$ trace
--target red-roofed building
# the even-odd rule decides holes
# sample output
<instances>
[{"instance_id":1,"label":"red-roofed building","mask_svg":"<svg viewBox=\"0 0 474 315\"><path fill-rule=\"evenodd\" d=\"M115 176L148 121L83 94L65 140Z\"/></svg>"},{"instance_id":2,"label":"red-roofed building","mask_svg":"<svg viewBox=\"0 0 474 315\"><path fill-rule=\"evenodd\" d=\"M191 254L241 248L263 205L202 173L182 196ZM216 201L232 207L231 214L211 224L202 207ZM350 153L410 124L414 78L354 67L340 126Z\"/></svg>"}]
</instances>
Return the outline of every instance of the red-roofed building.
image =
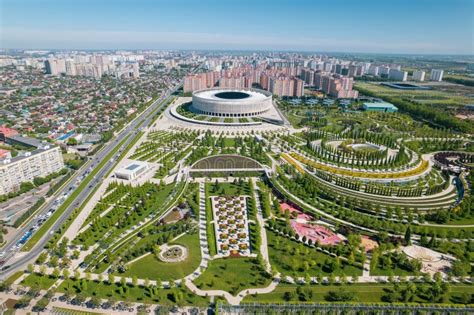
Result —
<instances>
[{"instance_id":1,"label":"red-roofed building","mask_svg":"<svg viewBox=\"0 0 474 315\"><path fill-rule=\"evenodd\" d=\"M0 149L0 159L6 159L11 158L11 154L10 151L2 149Z\"/></svg>"},{"instance_id":2,"label":"red-roofed building","mask_svg":"<svg viewBox=\"0 0 474 315\"><path fill-rule=\"evenodd\" d=\"M0 141L6 142L5 141L5 139L8 137L14 136L20 134L14 129L12 129L5 126L0 126Z\"/></svg>"}]
</instances>

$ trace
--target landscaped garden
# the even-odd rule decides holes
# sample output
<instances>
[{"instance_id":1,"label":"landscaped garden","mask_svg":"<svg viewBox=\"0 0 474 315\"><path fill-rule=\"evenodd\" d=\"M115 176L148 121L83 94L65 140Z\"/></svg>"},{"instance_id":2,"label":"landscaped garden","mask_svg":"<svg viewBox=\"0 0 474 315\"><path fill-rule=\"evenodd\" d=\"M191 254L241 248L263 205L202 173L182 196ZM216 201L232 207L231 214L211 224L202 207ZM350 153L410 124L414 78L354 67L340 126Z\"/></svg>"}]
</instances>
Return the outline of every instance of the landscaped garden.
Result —
<instances>
[{"instance_id":1,"label":"landscaped garden","mask_svg":"<svg viewBox=\"0 0 474 315\"><path fill-rule=\"evenodd\" d=\"M208 267L194 282L198 288L205 290L223 290L235 295L242 290L254 287L266 287L271 281L271 277L263 268L255 258L223 258L221 259L210 260Z\"/></svg>"},{"instance_id":2,"label":"landscaped garden","mask_svg":"<svg viewBox=\"0 0 474 315\"><path fill-rule=\"evenodd\" d=\"M312 277L334 275L340 276L344 275L348 277L362 275L362 268L348 263L344 258L338 257L334 257L302 244L279 235L272 231L267 230L267 238L270 262L275 269L284 275L295 277L305 277L309 275Z\"/></svg>"},{"instance_id":3,"label":"landscaped garden","mask_svg":"<svg viewBox=\"0 0 474 315\"><path fill-rule=\"evenodd\" d=\"M58 292L62 292L72 297L79 295L91 297L96 297L113 301L123 301L147 303L158 303L162 305L181 305L206 306L209 302L207 298L198 296L194 294L185 288L181 287L168 289L158 288L152 285L142 286L130 284L116 283L111 284L106 281L101 282L90 280L78 280L68 279L61 284L58 288Z\"/></svg>"},{"instance_id":4,"label":"landscaped garden","mask_svg":"<svg viewBox=\"0 0 474 315\"><path fill-rule=\"evenodd\" d=\"M201 262L201 254L198 233L184 235L173 241L169 245L177 244L186 247L188 255L184 261L174 262L166 262L160 261L156 254L150 253L129 264L128 269L120 276L125 276L130 277L135 276L141 279L148 279L153 280L160 279L164 281L181 279L195 271Z\"/></svg>"}]
</instances>

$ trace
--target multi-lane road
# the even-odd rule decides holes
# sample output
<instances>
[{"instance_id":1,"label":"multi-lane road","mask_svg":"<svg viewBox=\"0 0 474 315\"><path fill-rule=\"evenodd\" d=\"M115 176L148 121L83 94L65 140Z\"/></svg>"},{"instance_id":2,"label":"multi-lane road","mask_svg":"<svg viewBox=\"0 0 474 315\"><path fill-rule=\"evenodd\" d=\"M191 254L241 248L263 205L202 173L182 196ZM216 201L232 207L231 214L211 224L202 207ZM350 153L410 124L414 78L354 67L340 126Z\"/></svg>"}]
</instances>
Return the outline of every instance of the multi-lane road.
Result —
<instances>
[{"instance_id":1,"label":"multi-lane road","mask_svg":"<svg viewBox=\"0 0 474 315\"><path fill-rule=\"evenodd\" d=\"M51 238L56 230L60 228L75 208L82 204L100 183L108 173L115 166L114 162L124 149L130 144L141 129L147 127L153 122L155 115L162 107L167 105L172 95L180 87L180 83L176 86L171 88L145 110L125 127L114 137L79 170L71 178L55 195L57 197L49 201L41 210L34 219L20 229L15 237L2 249L3 255L0 260L4 261L2 269L0 271L0 279L4 279L14 272L20 269L25 268L28 263L32 262L43 249L45 245ZM74 198L74 199L52 226L42 237L29 252L24 253L20 258L17 254L21 246L19 243L24 236L28 233L34 234L38 228L39 220L45 219L47 214L52 212L59 207L67 198ZM111 160L101 166L97 173L85 188L75 197L73 195L69 196L83 179L106 157L119 145L121 146ZM122 144L122 142L128 135L128 137Z\"/></svg>"}]
</instances>

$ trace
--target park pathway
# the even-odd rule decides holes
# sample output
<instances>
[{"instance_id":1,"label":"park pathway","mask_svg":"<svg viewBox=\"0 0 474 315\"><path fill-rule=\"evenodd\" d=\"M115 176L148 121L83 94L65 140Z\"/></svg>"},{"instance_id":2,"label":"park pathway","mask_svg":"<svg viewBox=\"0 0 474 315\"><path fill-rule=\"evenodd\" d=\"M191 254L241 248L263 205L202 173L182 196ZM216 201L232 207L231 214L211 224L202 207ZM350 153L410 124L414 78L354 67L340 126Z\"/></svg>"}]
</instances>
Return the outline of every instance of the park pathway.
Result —
<instances>
[{"instance_id":1,"label":"park pathway","mask_svg":"<svg viewBox=\"0 0 474 315\"><path fill-rule=\"evenodd\" d=\"M270 264L268 251L267 240L265 229L265 223L262 212L261 203L259 195L259 189L255 181L252 181L253 188L254 194L257 210L257 219L259 226L260 224L261 243L260 248L259 250L262 256L263 260L265 264L265 268L268 273L271 273L271 264Z\"/></svg>"},{"instance_id":2,"label":"park pathway","mask_svg":"<svg viewBox=\"0 0 474 315\"><path fill-rule=\"evenodd\" d=\"M205 186L204 182L199 182L199 213L198 217L199 235L200 244L201 252L201 262L198 268L191 274L185 277L185 284L192 281L201 275L202 271L206 269L209 261L211 259L207 239L206 209L205 202Z\"/></svg>"}]
</instances>

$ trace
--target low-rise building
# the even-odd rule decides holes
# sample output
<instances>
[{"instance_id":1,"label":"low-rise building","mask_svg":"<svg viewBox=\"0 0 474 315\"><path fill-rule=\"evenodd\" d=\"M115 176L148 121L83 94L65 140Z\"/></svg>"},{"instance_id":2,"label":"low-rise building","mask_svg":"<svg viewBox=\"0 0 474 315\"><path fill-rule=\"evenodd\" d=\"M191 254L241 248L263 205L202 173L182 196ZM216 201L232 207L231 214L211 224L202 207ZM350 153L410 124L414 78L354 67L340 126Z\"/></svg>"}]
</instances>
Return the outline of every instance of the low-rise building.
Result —
<instances>
[{"instance_id":1,"label":"low-rise building","mask_svg":"<svg viewBox=\"0 0 474 315\"><path fill-rule=\"evenodd\" d=\"M137 177L141 174L145 172L149 168L148 163L139 161L134 161L134 162L125 167L124 167L120 169L115 172L115 177L120 179L131 180L135 179Z\"/></svg>"},{"instance_id":2,"label":"low-rise building","mask_svg":"<svg viewBox=\"0 0 474 315\"><path fill-rule=\"evenodd\" d=\"M391 103L383 102L379 102L371 103L365 102L367 103L363 103L363 109L366 111L388 112L397 112L398 110L398 108L392 104Z\"/></svg>"}]
</instances>

